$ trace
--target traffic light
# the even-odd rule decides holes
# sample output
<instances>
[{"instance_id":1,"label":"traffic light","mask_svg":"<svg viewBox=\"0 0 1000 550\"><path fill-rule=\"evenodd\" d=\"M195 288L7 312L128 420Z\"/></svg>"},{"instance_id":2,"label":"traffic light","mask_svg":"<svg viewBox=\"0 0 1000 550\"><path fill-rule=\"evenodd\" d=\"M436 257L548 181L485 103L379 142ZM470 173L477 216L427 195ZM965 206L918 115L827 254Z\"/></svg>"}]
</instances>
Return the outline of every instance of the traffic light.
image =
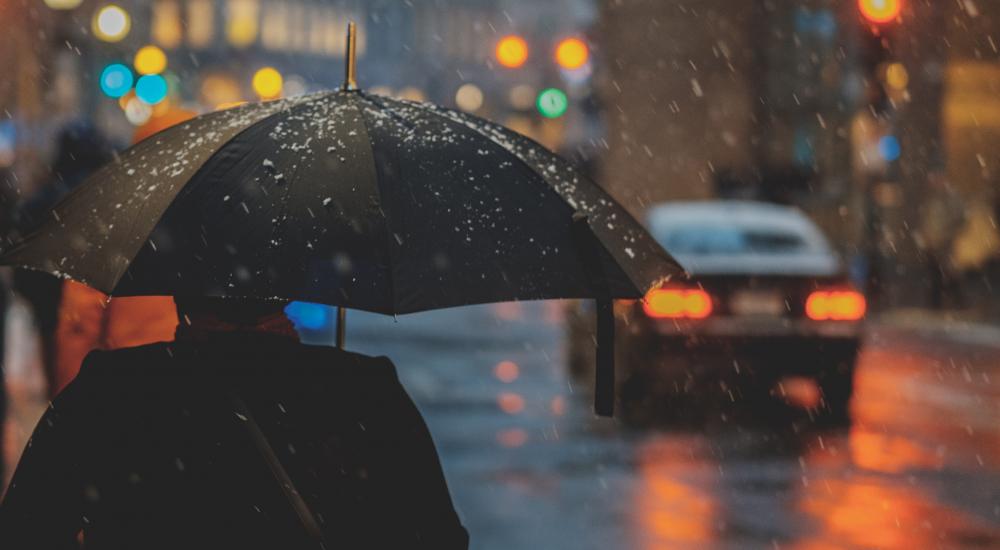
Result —
<instances>
[{"instance_id":1,"label":"traffic light","mask_svg":"<svg viewBox=\"0 0 1000 550\"><path fill-rule=\"evenodd\" d=\"M526 62L529 51L527 43L521 36L515 35L509 35L500 39L495 48L495 56L499 64L508 68L516 68L520 67Z\"/></svg>"},{"instance_id":2,"label":"traffic light","mask_svg":"<svg viewBox=\"0 0 1000 550\"><path fill-rule=\"evenodd\" d=\"M570 37L562 40L558 43L555 52L555 59L558 65L564 69L572 70L577 69L585 65L589 59L589 48L583 40L574 37Z\"/></svg>"},{"instance_id":3,"label":"traffic light","mask_svg":"<svg viewBox=\"0 0 1000 550\"><path fill-rule=\"evenodd\" d=\"M102 72L99 81L102 92L109 97L114 98L119 98L128 93L132 86L133 82L133 75L130 69L126 66L120 63L112 63L105 67Z\"/></svg>"},{"instance_id":4,"label":"traffic light","mask_svg":"<svg viewBox=\"0 0 1000 550\"><path fill-rule=\"evenodd\" d=\"M870 22L876 24L883 24L891 22L898 18L902 9L902 0L858 0L858 7L863 17Z\"/></svg>"},{"instance_id":5,"label":"traffic light","mask_svg":"<svg viewBox=\"0 0 1000 550\"><path fill-rule=\"evenodd\" d=\"M547 118L557 118L565 114L568 108L568 98L564 91L557 88L549 88L542 91L538 96L536 102L536 108L541 115Z\"/></svg>"}]
</instances>

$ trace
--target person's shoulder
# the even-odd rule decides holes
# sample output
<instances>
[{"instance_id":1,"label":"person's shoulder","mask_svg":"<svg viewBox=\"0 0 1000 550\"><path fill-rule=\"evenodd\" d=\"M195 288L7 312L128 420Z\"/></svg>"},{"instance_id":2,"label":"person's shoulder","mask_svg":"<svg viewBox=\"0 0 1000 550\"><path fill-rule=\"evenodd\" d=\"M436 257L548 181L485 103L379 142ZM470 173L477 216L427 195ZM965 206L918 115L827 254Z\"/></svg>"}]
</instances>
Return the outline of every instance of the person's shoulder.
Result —
<instances>
[{"instance_id":1,"label":"person's shoulder","mask_svg":"<svg viewBox=\"0 0 1000 550\"><path fill-rule=\"evenodd\" d=\"M110 350L92 350L85 358L80 370L80 374L91 375L96 375L121 368L129 368L133 369L137 366L145 366L168 361L174 357L173 342L159 342L151 344L127 348L122 348Z\"/></svg>"},{"instance_id":2,"label":"person's shoulder","mask_svg":"<svg viewBox=\"0 0 1000 550\"><path fill-rule=\"evenodd\" d=\"M371 356L344 350L336 347L301 344L298 350L307 365L312 366L333 367L339 372L346 375L366 377L370 376L396 378L396 368L387 356Z\"/></svg>"}]
</instances>

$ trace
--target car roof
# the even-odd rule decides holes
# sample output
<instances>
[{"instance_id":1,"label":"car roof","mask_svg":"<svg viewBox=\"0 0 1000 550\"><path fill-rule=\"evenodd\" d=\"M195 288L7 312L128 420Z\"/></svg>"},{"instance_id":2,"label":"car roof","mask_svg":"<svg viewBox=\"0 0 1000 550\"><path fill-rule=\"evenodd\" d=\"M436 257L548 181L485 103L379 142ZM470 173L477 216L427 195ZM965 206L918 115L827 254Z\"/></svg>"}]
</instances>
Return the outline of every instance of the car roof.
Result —
<instances>
[{"instance_id":1,"label":"car roof","mask_svg":"<svg viewBox=\"0 0 1000 550\"><path fill-rule=\"evenodd\" d=\"M802 239L805 245L800 252L782 255L780 263L771 255L757 253L718 255L674 254L684 267L694 274L764 274L787 275L793 274L822 276L836 274L840 269L840 261L817 226L800 209L771 203L741 200L711 200L707 201L679 201L654 205L648 209L646 219L652 234L660 240L673 231L701 227L731 227L773 231L793 234Z\"/></svg>"},{"instance_id":2,"label":"car roof","mask_svg":"<svg viewBox=\"0 0 1000 550\"><path fill-rule=\"evenodd\" d=\"M700 225L749 227L781 229L805 237L817 237L825 244L825 239L813 222L797 208L769 203L740 200L720 200L718 201L683 201L659 204L650 208L646 216L650 226L660 228L694 226Z\"/></svg>"}]
</instances>

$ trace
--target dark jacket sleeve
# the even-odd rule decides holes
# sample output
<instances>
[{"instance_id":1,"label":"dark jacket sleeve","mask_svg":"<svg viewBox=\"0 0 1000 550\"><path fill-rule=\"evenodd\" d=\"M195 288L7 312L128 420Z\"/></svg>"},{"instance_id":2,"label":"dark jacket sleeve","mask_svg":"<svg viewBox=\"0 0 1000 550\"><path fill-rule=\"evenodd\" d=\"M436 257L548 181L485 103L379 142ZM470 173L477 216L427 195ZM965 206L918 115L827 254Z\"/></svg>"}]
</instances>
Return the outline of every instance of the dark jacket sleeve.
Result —
<instances>
[{"instance_id":1,"label":"dark jacket sleeve","mask_svg":"<svg viewBox=\"0 0 1000 550\"><path fill-rule=\"evenodd\" d=\"M384 451L381 455L385 462L381 465L393 480L396 503L412 518L416 539L414 547L433 548L443 550L466 550L469 544L469 537L454 508L434 442L423 418L397 377L394 366L388 358L378 357L378 367L386 371L384 387L372 388L375 396L370 402L378 408L371 413L382 425L378 431L383 434Z\"/></svg>"},{"instance_id":2,"label":"dark jacket sleeve","mask_svg":"<svg viewBox=\"0 0 1000 550\"><path fill-rule=\"evenodd\" d=\"M83 525L83 507L84 489L81 483L80 469L86 448L84 429L89 423L85 417L88 388L93 386L89 373L92 369L95 354L91 354L86 361L80 375L55 398L38 423L23 453L0 507L0 548L17 548L23 550L57 550L78 548L77 537Z\"/></svg>"}]
</instances>

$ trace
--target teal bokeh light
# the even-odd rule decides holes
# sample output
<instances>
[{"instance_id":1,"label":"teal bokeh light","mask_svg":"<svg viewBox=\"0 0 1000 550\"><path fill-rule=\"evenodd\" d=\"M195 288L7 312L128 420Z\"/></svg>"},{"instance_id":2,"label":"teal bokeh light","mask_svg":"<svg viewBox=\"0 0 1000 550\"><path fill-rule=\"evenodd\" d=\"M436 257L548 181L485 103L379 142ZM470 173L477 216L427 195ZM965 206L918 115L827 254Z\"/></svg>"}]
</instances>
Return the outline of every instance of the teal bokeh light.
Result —
<instances>
[{"instance_id":1,"label":"teal bokeh light","mask_svg":"<svg viewBox=\"0 0 1000 550\"><path fill-rule=\"evenodd\" d=\"M109 97L114 98L119 98L125 95L131 89L133 82L133 75L130 69L126 66L120 63L113 63L105 67L100 76L100 86L103 93Z\"/></svg>"},{"instance_id":2,"label":"teal bokeh light","mask_svg":"<svg viewBox=\"0 0 1000 550\"><path fill-rule=\"evenodd\" d=\"M158 104L166 98L168 91L168 84L162 75L143 75L136 83L136 96L142 101L150 105Z\"/></svg>"}]
</instances>

